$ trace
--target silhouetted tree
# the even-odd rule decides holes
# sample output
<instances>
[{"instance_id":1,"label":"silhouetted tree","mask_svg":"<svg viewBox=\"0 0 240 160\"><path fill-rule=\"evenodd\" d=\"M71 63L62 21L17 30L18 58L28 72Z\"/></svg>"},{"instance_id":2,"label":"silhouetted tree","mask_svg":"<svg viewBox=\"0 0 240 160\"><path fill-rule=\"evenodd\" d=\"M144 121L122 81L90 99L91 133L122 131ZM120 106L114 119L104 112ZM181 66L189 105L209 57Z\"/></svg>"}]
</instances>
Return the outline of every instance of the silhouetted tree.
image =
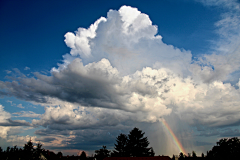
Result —
<instances>
[{"instance_id":1,"label":"silhouetted tree","mask_svg":"<svg viewBox=\"0 0 240 160\"><path fill-rule=\"evenodd\" d=\"M98 160L102 160L106 157L109 157L110 155L110 151L106 149L106 146L103 146L102 149L96 150L95 151L96 155L95 153L95 158Z\"/></svg>"},{"instance_id":2,"label":"silhouetted tree","mask_svg":"<svg viewBox=\"0 0 240 160\"><path fill-rule=\"evenodd\" d=\"M3 151L1 147L0 148L0 157L4 156L3 155Z\"/></svg>"},{"instance_id":3,"label":"silhouetted tree","mask_svg":"<svg viewBox=\"0 0 240 160\"><path fill-rule=\"evenodd\" d=\"M62 152L58 152L57 155L60 159L63 155Z\"/></svg>"},{"instance_id":4,"label":"silhouetted tree","mask_svg":"<svg viewBox=\"0 0 240 160\"><path fill-rule=\"evenodd\" d=\"M40 159L41 154L43 150L42 148L42 144L39 142L37 145L37 146L34 152L34 156L36 159Z\"/></svg>"},{"instance_id":5,"label":"silhouetted tree","mask_svg":"<svg viewBox=\"0 0 240 160\"><path fill-rule=\"evenodd\" d=\"M31 139L24 145L23 150L24 154L24 158L27 160L35 159L32 157L34 156L34 152L35 150L32 142Z\"/></svg>"},{"instance_id":6,"label":"silhouetted tree","mask_svg":"<svg viewBox=\"0 0 240 160\"><path fill-rule=\"evenodd\" d=\"M238 159L240 154L240 139L236 138L238 137L234 137L232 138L228 138L220 139L217 143L217 145L212 148L213 149L209 151L207 155L207 158L213 160L234 159Z\"/></svg>"},{"instance_id":7,"label":"silhouetted tree","mask_svg":"<svg viewBox=\"0 0 240 160\"><path fill-rule=\"evenodd\" d=\"M8 146L6 150L7 153L10 153L10 147Z\"/></svg>"},{"instance_id":8,"label":"silhouetted tree","mask_svg":"<svg viewBox=\"0 0 240 160\"><path fill-rule=\"evenodd\" d=\"M128 135L128 136L124 134L121 133L116 139L115 149L111 154L112 157L143 157L154 156L155 154L155 153L152 147L148 147L149 143L147 137L143 137L145 133L135 127Z\"/></svg>"},{"instance_id":9,"label":"silhouetted tree","mask_svg":"<svg viewBox=\"0 0 240 160\"><path fill-rule=\"evenodd\" d=\"M114 144L115 146L114 148L116 149L114 150L112 155L115 157L125 157L129 156L128 152L129 153L127 150L128 138L126 135L121 133L116 139L116 142L118 143Z\"/></svg>"},{"instance_id":10,"label":"silhouetted tree","mask_svg":"<svg viewBox=\"0 0 240 160\"><path fill-rule=\"evenodd\" d=\"M192 157L194 158L198 157L197 156L195 152L196 151L192 151Z\"/></svg>"},{"instance_id":11,"label":"silhouetted tree","mask_svg":"<svg viewBox=\"0 0 240 160\"><path fill-rule=\"evenodd\" d=\"M175 155L173 155L172 160L175 160Z\"/></svg>"},{"instance_id":12,"label":"silhouetted tree","mask_svg":"<svg viewBox=\"0 0 240 160\"><path fill-rule=\"evenodd\" d=\"M5 160L6 158L6 152L4 152L4 151L0 146L0 160Z\"/></svg>"},{"instance_id":13,"label":"silhouetted tree","mask_svg":"<svg viewBox=\"0 0 240 160\"><path fill-rule=\"evenodd\" d=\"M31 138L23 147L23 149L16 146L11 147L7 147L7 148L4 152L0 146L0 160L33 160L40 160L40 156L42 152L42 144L38 143L36 146L36 148L34 148L34 146L31 140Z\"/></svg>"},{"instance_id":14,"label":"silhouetted tree","mask_svg":"<svg viewBox=\"0 0 240 160\"><path fill-rule=\"evenodd\" d=\"M204 153L202 153L201 157L204 158Z\"/></svg>"},{"instance_id":15,"label":"silhouetted tree","mask_svg":"<svg viewBox=\"0 0 240 160\"><path fill-rule=\"evenodd\" d=\"M185 157L183 153L181 151L179 155L179 160L183 160Z\"/></svg>"},{"instance_id":16,"label":"silhouetted tree","mask_svg":"<svg viewBox=\"0 0 240 160\"><path fill-rule=\"evenodd\" d=\"M155 153L152 147L150 149L149 156L153 157L155 154Z\"/></svg>"},{"instance_id":17,"label":"silhouetted tree","mask_svg":"<svg viewBox=\"0 0 240 160\"><path fill-rule=\"evenodd\" d=\"M86 159L86 154L83 150L80 156L80 159L82 160Z\"/></svg>"},{"instance_id":18,"label":"silhouetted tree","mask_svg":"<svg viewBox=\"0 0 240 160\"><path fill-rule=\"evenodd\" d=\"M132 157L143 157L154 156L155 152L154 154L153 148L151 152L151 148L148 148L149 143L147 137L144 137L144 135L145 133L140 130L139 129L135 127L132 131L131 130L128 136L128 138L127 149L126 147L128 154Z\"/></svg>"}]
</instances>

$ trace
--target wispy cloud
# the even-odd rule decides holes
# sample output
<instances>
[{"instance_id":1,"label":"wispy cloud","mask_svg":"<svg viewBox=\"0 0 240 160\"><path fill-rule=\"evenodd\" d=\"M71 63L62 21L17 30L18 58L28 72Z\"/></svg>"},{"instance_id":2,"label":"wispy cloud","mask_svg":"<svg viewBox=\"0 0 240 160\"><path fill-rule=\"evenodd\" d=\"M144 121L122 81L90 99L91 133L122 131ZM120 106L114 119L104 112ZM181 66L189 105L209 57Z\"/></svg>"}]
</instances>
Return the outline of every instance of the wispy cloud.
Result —
<instances>
[{"instance_id":1,"label":"wispy cloud","mask_svg":"<svg viewBox=\"0 0 240 160\"><path fill-rule=\"evenodd\" d=\"M20 111L22 112L17 112L11 113L18 116L14 116L17 117L24 117L37 118L41 116L41 114L38 114L31 111Z\"/></svg>"},{"instance_id":2,"label":"wispy cloud","mask_svg":"<svg viewBox=\"0 0 240 160\"><path fill-rule=\"evenodd\" d=\"M30 68L26 66L24 69L25 70L30 70Z\"/></svg>"},{"instance_id":3,"label":"wispy cloud","mask_svg":"<svg viewBox=\"0 0 240 160\"><path fill-rule=\"evenodd\" d=\"M15 106L16 104L9 100L5 101L11 104L11 106Z\"/></svg>"},{"instance_id":4,"label":"wispy cloud","mask_svg":"<svg viewBox=\"0 0 240 160\"><path fill-rule=\"evenodd\" d=\"M23 104L19 104L15 107L21 108L24 109L22 108L26 108L21 105Z\"/></svg>"},{"instance_id":5,"label":"wispy cloud","mask_svg":"<svg viewBox=\"0 0 240 160\"><path fill-rule=\"evenodd\" d=\"M1 104L0 106L0 126L31 126L31 124L30 123L25 121L26 120L13 120L11 119L11 115L10 113L5 111L3 106Z\"/></svg>"},{"instance_id":6,"label":"wispy cloud","mask_svg":"<svg viewBox=\"0 0 240 160\"><path fill-rule=\"evenodd\" d=\"M214 70L208 69L208 70L211 75L210 77L217 77L221 74L220 80L225 81L231 81L235 82L238 81L239 76L234 73L240 69L240 55L239 57L240 45L240 5L239 1L235 0L196 0L210 7L218 7L224 10L221 15L221 19L215 23L216 29L215 33L219 35L219 39L215 40L212 46L215 52L211 55L206 55L207 62L214 66ZM197 71L201 76L201 71ZM202 75L205 76L210 76L208 75Z\"/></svg>"},{"instance_id":7,"label":"wispy cloud","mask_svg":"<svg viewBox=\"0 0 240 160\"><path fill-rule=\"evenodd\" d=\"M6 73L9 74L13 71L7 70L5 70Z\"/></svg>"}]
</instances>

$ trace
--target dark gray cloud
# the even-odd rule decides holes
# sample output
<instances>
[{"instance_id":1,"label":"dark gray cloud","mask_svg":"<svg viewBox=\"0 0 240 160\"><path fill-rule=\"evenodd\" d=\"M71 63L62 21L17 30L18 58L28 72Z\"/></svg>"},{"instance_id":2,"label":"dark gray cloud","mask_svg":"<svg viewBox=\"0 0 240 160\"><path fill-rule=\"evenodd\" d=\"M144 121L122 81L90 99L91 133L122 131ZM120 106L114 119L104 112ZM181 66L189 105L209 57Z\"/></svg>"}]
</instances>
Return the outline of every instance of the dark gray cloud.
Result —
<instances>
[{"instance_id":1,"label":"dark gray cloud","mask_svg":"<svg viewBox=\"0 0 240 160\"><path fill-rule=\"evenodd\" d=\"M37 135L43 136L52 135L59 135L57 134L62 135L69 135L70 134L70 130L57 130L51 129L45 128L47 129L40 129L35 131L34 133Z\"/></svg>"},{"instance_id":2,"label":"dark gray cloud","mask_svg":"<svg viewBox=\"0 0 240 160\"><path fill-rule=\"evenodd\" d=\"M42 138L38 138L34 139L37 141L44 142L51 142L57 139L53 137L40 137Z\"/></svg>"},{"instance_id":3,"label":"dark gray cloud","mask_svg":"<svg viewBox=\"0 0 240 160\"><path fill-rule=\"evenodd\" d=\"M240 132L238 128L234 127L235 128L229 128L229 126L226 128L206 128L205 130L201 130L199 136L211 137L215 136L220 137L236 137L240 136Z\"/></svg>"},{"instance_id":4,"label":"dark gray cloud","mask_svg":"<svg viewBox=\"0 0 240 160\"><path fill-rule=\"evenodd\" d=\"M220 136L221 137L239 137L240 136L240 132L239 129L236 129L228 128L224 130L219 134Z\"/></svg>"},{"instance_id":5,"label":"dark gray cloud","mask_svg":"<svg viewBox=\"0 0 240 160\"><path fill-rule=\"evenodd\" d=\"M114 88L114 87L120 80L117 74L117 70L111 67L109 62L107 60L103 60L97 63L90 64L84 67L80 59L75 59L72 63L67 66L67 68L59 72L52 72L52 76L47 76L35 73L37 79L33 78L18 78L18 81L6 82L1 82L1 87L3 90L0 95L11 95L24 100L33 101L41 103L47 103L49 97L56 98L69 102L74 102L78 103L82 105L91 106L97 106L107 108L121 108L118 106L122 106L124 102L120 101L121 97Z\"/></svg>"},{"instance_id":6,"label":"dark gray cloud","mask_svg":"<svg viewBox=\"0 0 240 160\"><path fill-rule=\"evenodd\" d=\"M28 122L27 122L24 120L16 120L6 119L5 122L0 122L0 126L32 126L32 124Z\"/></svg>"},{"instance_id":7,"label":"dark gray cloud","mask_svg":"<svg viewBox=\"0 0 240 160\"><path fill-rule=\"evenodd\" d=\"M60 141L62 145L59 145L51 146L51 143L45 143L45 144L48 148L52 148L62 150L72 148L70 149L87 150L95 150L100 149L103 145L107 145L108 149L113 149L114 144L117 136L121 133L127 133L134 127L132 126L116 126L114 127L110 126L106 126L104 127L94 128L74 130L60 130L46 129L38 130L34 133L41 136L42 137L35 140L39 140L43 142L54 141Z\"/></svg>"},{"instance_id":8,"label":"dark gray cloud","mask_svg":"<svg viewBox=\"0 0 240 160\"><path fill-rule=\"evenodd\" d=\"M213 136L218 136L220 133L220 131L216 129L207 129L209 130L201 131L199 135L200 136L210 137Z\"/></svg>"}]
</instances>

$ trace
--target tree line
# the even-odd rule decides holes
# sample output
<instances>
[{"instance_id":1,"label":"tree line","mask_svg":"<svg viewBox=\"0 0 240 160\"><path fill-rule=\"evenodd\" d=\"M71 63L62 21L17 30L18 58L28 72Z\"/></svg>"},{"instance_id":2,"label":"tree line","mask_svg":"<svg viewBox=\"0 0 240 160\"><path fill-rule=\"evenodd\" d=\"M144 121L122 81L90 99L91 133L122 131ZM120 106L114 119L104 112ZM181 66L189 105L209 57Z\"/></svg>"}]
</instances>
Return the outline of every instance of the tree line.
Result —
<instances>
[{"instance_id":1,"label":"tree line","mask_svg":"<svg viewBox=\"0 0 240 160\"><path fill-rule=\"evenodd\" d=\"M20 160L18 159L25 160L36 160L40 159L41 155L42 151L43 153L42 144L40 143L38 143L35 148L33 144L31 140L31 138L24 146L23 148L18 148L17 146L11 147L6 147L8 148L4 151L0 146L0 159L3 160Z\"/></svg>"},{"instance_id":2,"label":"tree line","mask_svg":"<svg viewBox=\"0 0 240 160\"><path fill-rule=\"evenodd\" d=\"M90 157L86 157L86 153L83 151L81 155L77 156L82 160L88 160L86 159L93 160L95 157L98 160L102 160L106 157L151 157L155 155L155 153L152 147L149 147L149 143L148 139L143 135L146 134L137 128L135 128L127 135L122 133L116 137L116 142L114 145L114 150L108 150L106 146L104 146L100 149L95 151L94 157ZM35 148L30 138L30 140L24 145L23 149L16 146L12 147L8 147L4 151L0 146L0 160L32 160L63 159L61 151L56 154L52 152L46 151L42 148L42 144L38 143ZM207 152L206 157L203 153L199 158L193 150L192 154L185 155L181 152L178 157L179 160L192 160L196 159L217 160L235 159L239 159L240 151L240 139L236 137L231 138L226 138L220 139L212 149ZM173 155L172 159L175 160L175 156Z\"/></svg>"},{"instance_id":3,"label":"tree line","mask_svg":"<svg viewBox=\"0 0 240 160\"><path fill-rule=\"evenodd\" d=\"M240 159L240 139L236 137L232 137L234 138L226 138L220 139L217 143L216 141L216 145L212 147L212 149L208 151L207 152L206 157L202 152L201 159L212 160L233 160ZM179 155L179 160L195 159L199 159L199 157L197 157L195 152L193 150L192 154L185 155L181 152ZM172 159L176 158L175 157L174 155Z\"/></svg>"},{"instance_id":4,"label":"tree line","mask_svg":"<svg viewBox=\"0 0 240 160\"><path fill-rule=\"evenodd\" d=\"M83 151L79 157L82 160L87 160L85 159L93 160L91 159L95 158L98 160L102 160L106 157L144 157L153 156L155 155L154 151L152 147L148 147L149 143L148 138L143 136L146 134L137 128L135 128L127 135L121 133L116 139L115 149L112 151L108 150L104 145L101 149L95 151L95 153L94 157L86 157L86 153ZM19 148L16 146L12 147L8 147L4 152L0 146L0 160L19 160L19 159L23 160L27 160L56 159L63 159L62 153L58 151L57 155L52 152L46 151L42 148L42 144L38 143L35 148L31 140L29 140L24 146L23 148ZM69 158L74 157L73 155Z\"/></svg>"}]
</instances>

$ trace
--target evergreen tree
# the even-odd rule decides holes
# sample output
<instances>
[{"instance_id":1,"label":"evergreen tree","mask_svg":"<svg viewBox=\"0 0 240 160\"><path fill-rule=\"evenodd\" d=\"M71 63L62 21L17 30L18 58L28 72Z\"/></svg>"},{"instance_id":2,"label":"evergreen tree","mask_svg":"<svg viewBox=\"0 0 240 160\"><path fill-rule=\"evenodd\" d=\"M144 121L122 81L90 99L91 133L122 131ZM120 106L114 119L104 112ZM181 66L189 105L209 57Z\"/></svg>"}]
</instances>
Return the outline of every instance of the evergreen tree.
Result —
<instances>
[{"instance_id":1,"label":"evergreen tree","mask_svg":"<svg viewBox=\"0 0 240 160\"><path fill-rule=\"evenodd\" d=\"M3 151L1 147L0 148L0 157L2 155Z\"/></svg>"},{"instance_id":2,"label":"evergreen tree","mask_svg":"<svg viewBox=\"0 0 240 160\"><path fill-rule=\"evenodd\" d=\"M86 154L83 150L80 156L80 159L83 160L87 159L86 158Z\"/></svg>"},{"instance_id":3,"label":"evergreen tree","mask_svg":"<svg viewBox=\"0 0 240 160\"><path fill-rule=\"evenodd\" d=\"M153 156L153 155L154 152L149 151L152 149L150 148L148 148L149 143L147 137L144 137L144 135L145 133L140 130L139 129L135 127L132 131L131 130L128 136L128 138L127 149L126 147L129 156L134 157L144 157Z\"/></svg>"},{"instance_id":4,"label":"evergreen tree","mask_svg":"<svg viewBox=\"0 0 240 160\"><path fill-rule=\"evenodd\" d=\"M25 159L28 160L34 159L34 158L33 155L34 157L34 152L35 150L32 142L31 139L24 145L23 150Z\"/></svg>"},{"instance_id":5,"label":"evergreen tree","mask_svg":"<svg viewBox=\"0 0 240 160\"><path fill-rule=\"evenodd\" d=\"M135 127L127 136L124 134L120 134L116 139L115 149L111 154L112 157L145 157L154 156L155 154L155 153L152 147L148 147L149 143L147 137L143 137L145 133Z\"/></svg>"},{"instance_id":6,"label":"evergreen tree","mask_svg":"<svg viewBox=\"0 0 240 160\"><path fill-rule=\"evenodd\" d=\"M34 151L34 147L32 142L31 139L26 143L28 144L25 144L23 148L25 150L23 151L32 152Z\"/></svg>"},{"instance_id":7,"label":"evergreen tree","mask_svg":"<svg viewBox=\"0 0 240 160\"><path fill-rule=\"evenodd\" d=\"M198 157L197 156L195 152L196 151L192 151L192 157L194 158Z\"/></svg>"},{"instance_id":8,"label":"evergreen tree","mask_svg":"<svg viewBox=\"0 0 240 160\"><path fill-rule=\"evenodd\" d=\"M3 152L3 151L0 146L0 160L20 160L18 159L25 160L38 160L40 159L40 155L42 152L42 144L38 143L35 149L33 144L31 140L31 138L23 147L23 149L16 146L11 147L7 147L6 151Z\"/></svg>"},{"instance_id":9,"label":"evergreen tree","mask_svg":"<svg viewBox=\"0 0 240 160\"><path fill-rule=\"evenodd\" d=\"M150 149L149 156L153 157L155 154L155 153L152 147Z\"/></svg>"},{"instance_id":10,"label":"evergreen tree","mask_svg":"<svg viewBox=\"0 0 240 160\"><path fill-rule=\"evenodd\" d=\"M97 160L102 160L106 157L109 157L110 155L110 151L106 149L106 146L103 146L103 148L99 150L95 150L95 154L96 152L95 157Z\"/></svg>"},{"instance_id":11,"label":"evergreen tree","mask_svg":"<svg viewBox=\"0 0 240 160\"><path fill-rule=\"evenodd\" d=\"M42 144L39 142L37 145L37 146L34 153L34 157L37 159L39 159L43 150L42 148Z\"/></svg>"},{"instance_id":12,"label":"evergreen tree","mask_svg":"<svg viewBox=\"0 0 240 160\"><path fill-rule=\"evenodd\" d=\"M128 137L126 135L121 133L116 139L116 142L118 143L116 143L114 148L116 149L113 151L113 156L118 157L126 157L130 155L128 153L127 150Z\"/></svg>"},{"instance_id":13,"label":"evergreen tree","mask_svg":"<svg viewBox=\"0 0 240 160\"><path fill-rule=\"evenodd\" d=\"M7 153L10 153L10 147L8 146L6 150Z\"/></svg>"}]
</instances>

